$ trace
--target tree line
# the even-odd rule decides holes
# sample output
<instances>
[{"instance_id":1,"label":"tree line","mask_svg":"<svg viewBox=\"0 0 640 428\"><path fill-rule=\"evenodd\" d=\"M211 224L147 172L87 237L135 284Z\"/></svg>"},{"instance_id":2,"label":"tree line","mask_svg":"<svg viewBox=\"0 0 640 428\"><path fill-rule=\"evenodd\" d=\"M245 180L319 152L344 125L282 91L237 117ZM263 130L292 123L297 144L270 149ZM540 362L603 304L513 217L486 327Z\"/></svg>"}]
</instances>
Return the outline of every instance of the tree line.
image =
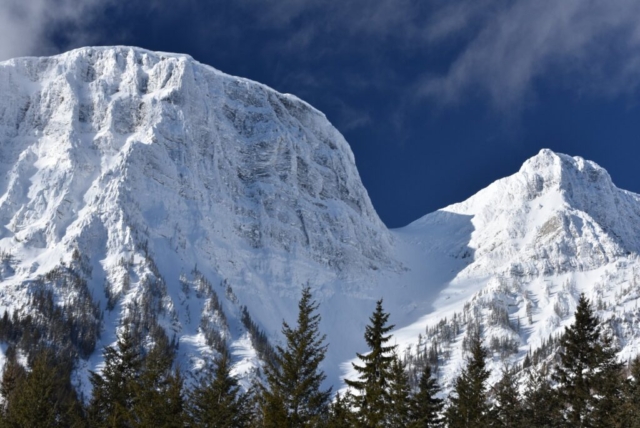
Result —
<instances>
[{"instance_id":1,"label":"tree line","mask_svg":"<svg viewBox=\"0 0 640 428\"><path fill-rule=\"evenodd\" d=\"M347 390L334 395L332 389L323 387L326 376L320 367L327 350L326 336L320 332L318 307L308 287L303 289L296 326L283 322L284 345L275 347L266 360L263 375L246 391L232 374L230 355L225 349L199 379L188 386L175 361L175 346L163 335L157 335L151 348L146 352L128 329L120 333L116 345L104 348L104 368L91 374L92 396L85 400L72 386L71 377L73 366L50 348L42 347L28 355L25 368L14 348L8 348L0 388L3 400L0 416L0 427L183 427L268 428L327 427L399 428L570 427L587 428L611 427L640 428L640 358L626 364L619 363L611 337L605 334L589 300L581 294L573 322L559 339L557 351L550 363L518 370L505 367L497 384L489 385L490 372L486 364L490 354L482 342L479 331L471 336L464 368L455 380L449 397L444 396L430 365L421 370L417 386L410 382L406 364L397 354L395 346L390 344L392 325L380 299L363 333L369 352L357 355L359 362L352 365L358 378L346 380Z\"/></svg>"}]
</instances>

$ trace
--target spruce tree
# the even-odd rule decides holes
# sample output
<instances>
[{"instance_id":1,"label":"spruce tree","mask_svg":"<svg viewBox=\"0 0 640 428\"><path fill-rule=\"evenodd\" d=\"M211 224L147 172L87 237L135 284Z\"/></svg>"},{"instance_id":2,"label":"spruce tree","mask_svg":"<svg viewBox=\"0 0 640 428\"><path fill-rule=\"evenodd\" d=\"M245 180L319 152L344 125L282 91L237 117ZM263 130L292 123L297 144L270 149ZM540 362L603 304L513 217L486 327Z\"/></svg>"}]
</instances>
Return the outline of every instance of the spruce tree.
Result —
<instances>
[{"instance_id":1,"label":"spruce tree","mask_svg":"<svg viewBox=\"0 0 640 428\"><path fill-rule=\"evenodd\" d=\"M620 425L627 428L640 428L640 358L638 355L631 363L629 369L630 376L624 384L624 390L623 401L619 409Z\"/></svg>"},{"instance_id":2,"label":"spruce tree","mask_svg":"<svg viewBox=\"0 0 640 428\"><path fill-rule=\"evenodd\" d=\"M3 419L5 422L9 420L8 414L10 405L14 400L14 393L20 390L21 385L24 381L27 375L27 372L21 364L17 361L16 351L15 347L11 346L7 348L5 365L3 366L2 380L0 384L0 393L3 399L2 411Z\"/></svg>"},{"instance_id":3,"label":"spruce tree","mask_svg":"<svg viewBox=\"0 0 640 428\"><path fill-rule=\"evenodd\" d=\"M63 363L56 359L52 351L46 348L38 350L31 364L30 371L20 378L6 403L7 409L4 421L5 426L20 427L85 427L85 422L83 410L70 380L72 367L69 362Z\"/></svg>"},{"instance_id":4,"label":"spruce tree","mask_svg":"<svg viewBox=\"0 0 640 428\"><path fill-rule=\"evenodd\" d=\"M450 404L446 411L446 419L449 428L483 428L489 426L491 417L490 406L487 399L487 381L490 373L486 368L485 361L488 355L487 351L482 345L479 335L473 335L470 349L471 355L467 360L467 365L458 378L454 381L454 389L450 399Z\"/></svg>"},{"instance_id":5,"label":"spruce tree","mask_svg":"<svg viewBox=\"0 0 640 428\"><path fill-rule=\"evenodd\" d=\"M356 419L351 409L353 397L348 392L342 395L338 392L330 406L329 419L327 425L328 428L351 428L356 425Z\"/></svg>"},{"instance_id":6,"label":"spruce tree","mask_svg":"<svg viewBox=\"0 0 640 428\"><path fill-rule=\"evenodd\" d=\"M327 417L331 389L323 390L321 385L326 376L319 366L324 359L328 347L324 343L327 337L319 333L320 316L316 313L318 305L312 298L310 287L306 286L303 290L298 306L299 311L296 328L292 328L284 321L282 331L286 339L286 347L277 346L273 361L269 361L266 368L268 387L263 390L263 413L265 426L290 427L300 427L318 424Z\"/></svg>"},{"instance_id":7,"label":"spruce tree","mask_svg":"<svg viewBox=\"0 0 640 428\"><path fill-rule=\"evenodd\" d=\"M418 390L413 400L412 421L409 428L439 428L443 426L443 422L441 414L444 404L443 400L439 398L440 388L436 380L432 375L431 365L426 364L419 379Z\"/></svg>"},{"instance_id":8,"label":"spruce tree","mask_svg":"<svg viewBox=\"0 0 640 428\"><path fill-rule=\"evenodd\" d=\"M565 329L564 333L560 340L560 360L552 377L558 384L558 397L564 408L564 419L566 423L576 428L601 426L611 416L608 409L621 393L620 386L611 382L619 377L621 366L616 361L616 351L609 338L604 337L597 317L588 299L582 294L579 300L573 324Z\"/></svg>"},{"instance_id":9,"label":"spruce tree","mask_svg":"<svg viewBox=\"0 0 640 428\"><path fill-rule=\"evenodd\" d=\"M237 380L231 374L230 355L225 351L216 360L214 370L207 373L189 394L189 398L187 410L189 426L196 428L240 428L249 426L250 416L250 408L247 395L242 392Z\"/></svg>"},{"instance_id":10,"label":"spruce tree","mask_svg":"<svg viewBox=\"0 0 640 428\"><path fill-rule=\"evenodd\" d=\"M411 421L412 400L408 374L406 372L405 365L395 353L390 370L390 378L389 397L390 401L389 410L387 414L387 419L386 426L390 428L406 428Z\"/></svg>"},{"instance_id":11,"label":"spruce tree","mask_svg":"<svg viewBox=\"0 0 640 428\"><path fill-rule=\"evenodd\" d=\"M591 412L592 426L603 427L601 426L614 427L621 426L621 416L624 399L624 384L622 364L617 361L616 348L612 343L613 339L608 335L604 335L601 340L601 348L598 350L602 352L599 368L596 369L595 378L595 387L592 389L595 395L593 411Z\"/></svg>"},{"instance_id":12,"label":"spruce tree","mask_svg":"<svg viewBox=\"0 0 640 428\"><path fill-rule=\"evenodd\" d=\"M501 380L494 385L495 410L494 412L498 427L520 427L523 423L523 410L520 396L518 390L515 374L512 370L507 367L503 369Z\"/></svg>"},{"instance_id":13,"label":"spruce tree","mask_svg":"<svg viewBox=\"0 0 640 428\"><path fill-rule=\"evenodd\" d=\"M368 354L357 354L358 358L365 364L363 366L353 363L354 368L359 374L359 380L345 380L348 386L354 389L357 393L354 397L355 404L358 409L358 418L360 425L370 428L385 427L386 417L390 410L390 402L389 393L391 365L394 359L393 351L396 347L387 345L391 338L388 333L393 329L394 325L387 325L389 314L384 312L381 299L376 304L376 308L370 319L370 324L366 326L364 337L370 350Z\"/></svg>"},{"instance_id":14,"label":"spruce tree","mask_svg":"<svg viewBox=\"0 0 640 428\"><path fill-rule=\"evenodd\" d=\"M175 356L173 347L168 342L166 335L161 334L157 336L155 345L143 359L139 376L133 384L133 391L134 397L133 406L131 411L134 425L140 428L165 428L180 427L184 425L182 421L184 417L183 412L184 402L182 394L183 381L179 370L174 370L173 365Z\"/></svg>"},{"instance_id":15,"label":"spruce tree","mask_svg":"<svg viewBox=\"0 0 640 428\"><path fill-rule=\"evenodd\" d=\"M96 427L132 427L135 420L132 412L136 395L136 386L142 366L142 357L140 351L136 345L128 329L118 336L117 346L107 346L103 352L104 360L104 367L101 373L91 372L89 377L93 387L93 394L89 409L90 423Z\"/></svg>"},{"instance_id":16,"label":"spruce tree","mask_svg":"<svg viewBox=\"0 0 640 428\"><path fill-rule=\"evenodd\" d=\"M537 371L532 368L529 371L523 395L523 419L522 426L526 428L550 428L560 426L560 406L557 397L557 393L552 387L547 377L546 370Z\"/></svg>"}]
</instances>

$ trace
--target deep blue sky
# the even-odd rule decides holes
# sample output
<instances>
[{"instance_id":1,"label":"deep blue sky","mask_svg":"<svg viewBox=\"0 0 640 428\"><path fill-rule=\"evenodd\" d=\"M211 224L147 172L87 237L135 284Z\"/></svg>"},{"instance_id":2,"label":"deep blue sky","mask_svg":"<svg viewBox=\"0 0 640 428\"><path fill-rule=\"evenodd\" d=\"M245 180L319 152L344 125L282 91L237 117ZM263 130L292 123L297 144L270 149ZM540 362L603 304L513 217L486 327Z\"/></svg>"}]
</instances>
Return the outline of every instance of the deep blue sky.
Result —
<instances>
[{"instance_id":1,"label":"deep blue sky","mask_svg":"<svg viewBox=\"0 0 640 428\"><path fill-rule=\"evenodd\" d=\"M343 0L237 0L233 1L159 0L120 2L113 0L29 0L26 6L16 0L9 0L0 10L0 58L21 55L49 54L84 45L133 45L155 50L186 53L225 72L257 80L283 92L295 94L324 112L351 144L362 179L381 218L390 227L400 227L429 212L467 198L500 177L514 173L527 158L545 148L594 160L608 170L617 186L640 193L638 174L640 122L639 89L640 75L640 3L635 0L516 0Z\"/></svg>"}]
</instances>

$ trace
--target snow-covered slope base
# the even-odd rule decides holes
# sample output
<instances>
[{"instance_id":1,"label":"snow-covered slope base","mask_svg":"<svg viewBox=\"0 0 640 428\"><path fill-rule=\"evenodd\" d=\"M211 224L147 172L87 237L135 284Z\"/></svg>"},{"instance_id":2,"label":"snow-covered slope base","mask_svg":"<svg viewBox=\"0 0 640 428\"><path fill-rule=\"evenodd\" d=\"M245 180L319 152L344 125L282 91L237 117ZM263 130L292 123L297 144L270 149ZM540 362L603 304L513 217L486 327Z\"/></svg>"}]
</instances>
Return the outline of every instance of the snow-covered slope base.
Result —
<instances>
[{"instance_id":1,"label":"snow-covered slope base","mask_svg":"<svg viewBox=\"0 0 640 428\"><path fill-rule=\"evenodd\" d=\"M640 290L640 197L615 188L606 172L591 162L543 151L525 164L519 173L497 182L465 202L433 213L402 229L390 232L380 221L361 182L349 146L324 115L294 96L280 94L258 83L229 76L184 56L124 47L80 49L52 58L22 58L0 63L0 305L24 331L37 331L40 338L79 360L78 378L86 385L86 371L100 367L102 346L113 343L117 329L129 324L148 342L161 330L177 343L182 369L196 369L222 346L230 347L239 373L246 373L259 364L260 332L277 343L283 319L294 322L301 288L308 283L321 306L322 328L331 343L324 367L332 384L350 367L342 364L364 349L362 334L376 300L382 297L394 323L401 352L438 363L446 384L462 365L464 337L470 330L479 329L494 352L494 366L519 361L570 322L577 295L582 291L596 301L618 335L624 356L634 354L640 333L635 302Z\"/></svg>"}]
</instances>

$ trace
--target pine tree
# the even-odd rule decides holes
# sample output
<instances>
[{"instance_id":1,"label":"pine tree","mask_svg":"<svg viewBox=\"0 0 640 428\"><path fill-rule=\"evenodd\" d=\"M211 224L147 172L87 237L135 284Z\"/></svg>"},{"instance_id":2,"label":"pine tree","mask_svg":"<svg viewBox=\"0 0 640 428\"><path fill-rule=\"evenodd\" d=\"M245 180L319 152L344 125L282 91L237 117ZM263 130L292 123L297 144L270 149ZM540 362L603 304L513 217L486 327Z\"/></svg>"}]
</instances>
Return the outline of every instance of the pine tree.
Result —
<instances>
[{"instance_id":1,"label":"pine tree","mask_svg":"<svg viewBox=\"0 0 640 428\"><path fill-rule=\"evenodd\" d=\"M215 369L209 372L189 394L189 399L187 412L189 417L189 426L197 428L240 428L248 426L250 419L248 397L240 389L238 382L231 374L230 357L228 353L224 352L216 360Z\"/></svg>"},{"instance_id":2,"label":"pine tree","mask_svg":"<svg viewBox=\"0 0 640 428\"><path fill-rule=\"evenodd\" d=\"M522 426L528 428L550 428L560 426L560 407L556 396L556 392L551 386L546 375L546 371L538 371L531 369L528 374L523 397L523 419Z\"/></svg>"},{"instance_id":3,"label":"pine tree","mask_svg":"<svg viewBox=\"0 0 640 428\"><path fill-rule=\"evenodd\" d=\"M359 380L345 380L347 384L358 392L354 397L355 404L358 409L358 420L361 425L369 428L384 427L387 415L390 410L390 402L389 393L391 364L394 359L393 353L395 346L386 345L392 337L388 333L393 329L394 325L387 325L389 314L384 312L382 306L382 299L376 303L376 308L370 319L370 324L366 326L364 338L371 351L367 354L357 354L358 358L365 364L361 366L354 363L353 367L359 374Z\"/></svg>"},{"instance_id":4,"label":"pine tree","mask_svg":"<svg viewBox=\"0 0 640 428\"><path fill-rule=\"evenodd\" d=\"M522 426L523 420L523 411L521 401L518 390L515 374L512 370L507 367L503 370L501 379L493 386L496 407L495 412L496 420L501 427L518 427Z\"/></svg>"},{"instance_id":5,"label":"pine tree","mask_svg":"<svg viewBox=\"0 0 640 428\"><path fill-rule=\"evenodd\" d=\"M20 427L81 427L85 425L83 410L70 380L71 364L62 364L54 358L53 352L45 348L38 351L33 360L30 371L24 375L20 376L6 402L6 411L4 421L5 426Z\"/></svg>"},{"instance_id":6,"label":"pine tree","mask_svg":"<svg viewBox=\"0 0 640 428\"><path fill-rule=\"evenodd\" d=\"M386 426L392 428L406 428L411 421L412 400L408 374L406 372L405 365L395 353L390 370L390 379L389 395L390 403Z\"/></svg>"},{"instance_id":7,"label":"pine tree","mask_svg":"<svg viewBox=\"0 0 640 428\"><path fill-rule=\"evenodd\" d=\"M0 393L4 401L2 408L3 419L8 421L8 416L10 404L13 402L14 393L18 391L27 374L26 370L24 368L17 360L15 347L9 346L6 352L6 359L4 367L3 367L2 380L0 384Z\"/></svg>"},{"instance_id":8,"label":"pine tree","mask_svg":"<svg viewBox=\"0 0 640 428\"><path fill-rule=\"evenodd\" d=\"M339 392L330 406L329 419L327 424L327 428L351 428L356 425L356 420L355 416L351 410L351 404L353 397L348 393L342 395Z\"/></svg>"},{"instance_id":9,"label":"pine tree","mask_svg":"<svg viewBox=\"0 0 640 428\"><path fill-rule=\"evenodd\" d=\"M134 422L133 409L136 391L136 387L142 366L142 356L129 330L125 330L119 337L116 347L108 346L103 353L105 365L101 373L91 372L90 378L93 388L93 393L89 410L90 419L92 426L101 427L132 427Z\"/></svg>"},{"instance_id":10,"label":"pine tree","mask_svg":"<svg viewBox=\"0 0 640 428\"><path fill-rule=\"evenodd\" d=\"M290 427L299 427L317 424L327 417L331 389L322 390L321 386L326 376L319 367L324 358L328 347L324 343L327 337L319 333L320 315L316 314L318 304L312 300L311 289L307 286L303 289L301 299L298 305L299 311L296 329L292 328L284 321L282 332L286 339L286 348L277 346L274 361L268 362L266 369L268 388L263 390L263 412L265 426Z\"/></svg>"},{"instance_id":11,"label":"pine tree","mask_svg":"<svg viewBox=\"0 0 640 428\"><path fill-rule=\"evenodd\" d=\"M624 385L624 390L623 401L619 409L620 425L627 428L640 428L640 356L638 356L630 363L630 377Z\"/></svg>"},{"instance_id":12,"label":"pine tree","mask_svg":"<svg viewBox=\"0 0 640 428\"><path fill-rule=\"evenodd\" d=\"M412 421L410 428L438 428L443 425L443 421L440 415L444 406L443 400L439 398L440 388L436 380L432 375L431 366L426 364L420 378L418 386L418 391L413 400Z\"/></svg>"},{"instance_id":13,"label":"pine tree","mask_svg":"<svg viewBox=\"0 0 640 428\"><path fill-rule=\"evenodd\" d=\"M621 366L616 362L616 352L609 339L604 337L597 317L588 299L582 294L579 300L574 323L566 329L560 341L560 360L552 377L558 384L558 397L564 408L564 420L570 425L577 428L599 426L607 420L610 415L607 409L621 392L612 382L612 378L618 378Z\"/></svg>"},{"instance_id":14,"label":"pine tree","mask_svg":"<svg viewBox=\"0 0 640 428\"><path fill-rule=\"evenodd\" d=\"M486 367L485 361L488 355L487 350L483 347L479 335L473 335L470 347L471 356L467 361L467 366L455 381L453 393L450 397L450 404L446 411L446 418L449 428L483 428L489 426L490 414L490 407L487 400L487 387L486 383L490 374Z\"/></svg>"},{"instance_id":15,"label":"pine tree","mask_svg":"<svg viewBox=\"0 0 640 428\"><path fill-rule=\"evenodd\" d=\"M182 427L184 401L182 394L183 381L179 370L173 370L174 356L174 349L169 343L165 334L159 334L153 348L142 360L140 373L137 379L133 384L133 391L134 397L133 406L131 411L134 425L139 428L163 428Z\"/></svg>"},{"instance_id":16,"label":"pine tree","mask_svg":"<svg viewBox=\"0 0 640 428\"><path fill-rule=\"evenodd\" d=\"M594 405L591 415L592 421L591 425L600 427L604 426L611 427L616 427L621 426L621 416L624 399L624 384L622 364L617 361L617 354L615 346L612 343L612 337L606 334L601 340L601 346L599 350L601 352L600 367L596 369L595 377L594 398Z\"/></svg>"}]
</instances>

